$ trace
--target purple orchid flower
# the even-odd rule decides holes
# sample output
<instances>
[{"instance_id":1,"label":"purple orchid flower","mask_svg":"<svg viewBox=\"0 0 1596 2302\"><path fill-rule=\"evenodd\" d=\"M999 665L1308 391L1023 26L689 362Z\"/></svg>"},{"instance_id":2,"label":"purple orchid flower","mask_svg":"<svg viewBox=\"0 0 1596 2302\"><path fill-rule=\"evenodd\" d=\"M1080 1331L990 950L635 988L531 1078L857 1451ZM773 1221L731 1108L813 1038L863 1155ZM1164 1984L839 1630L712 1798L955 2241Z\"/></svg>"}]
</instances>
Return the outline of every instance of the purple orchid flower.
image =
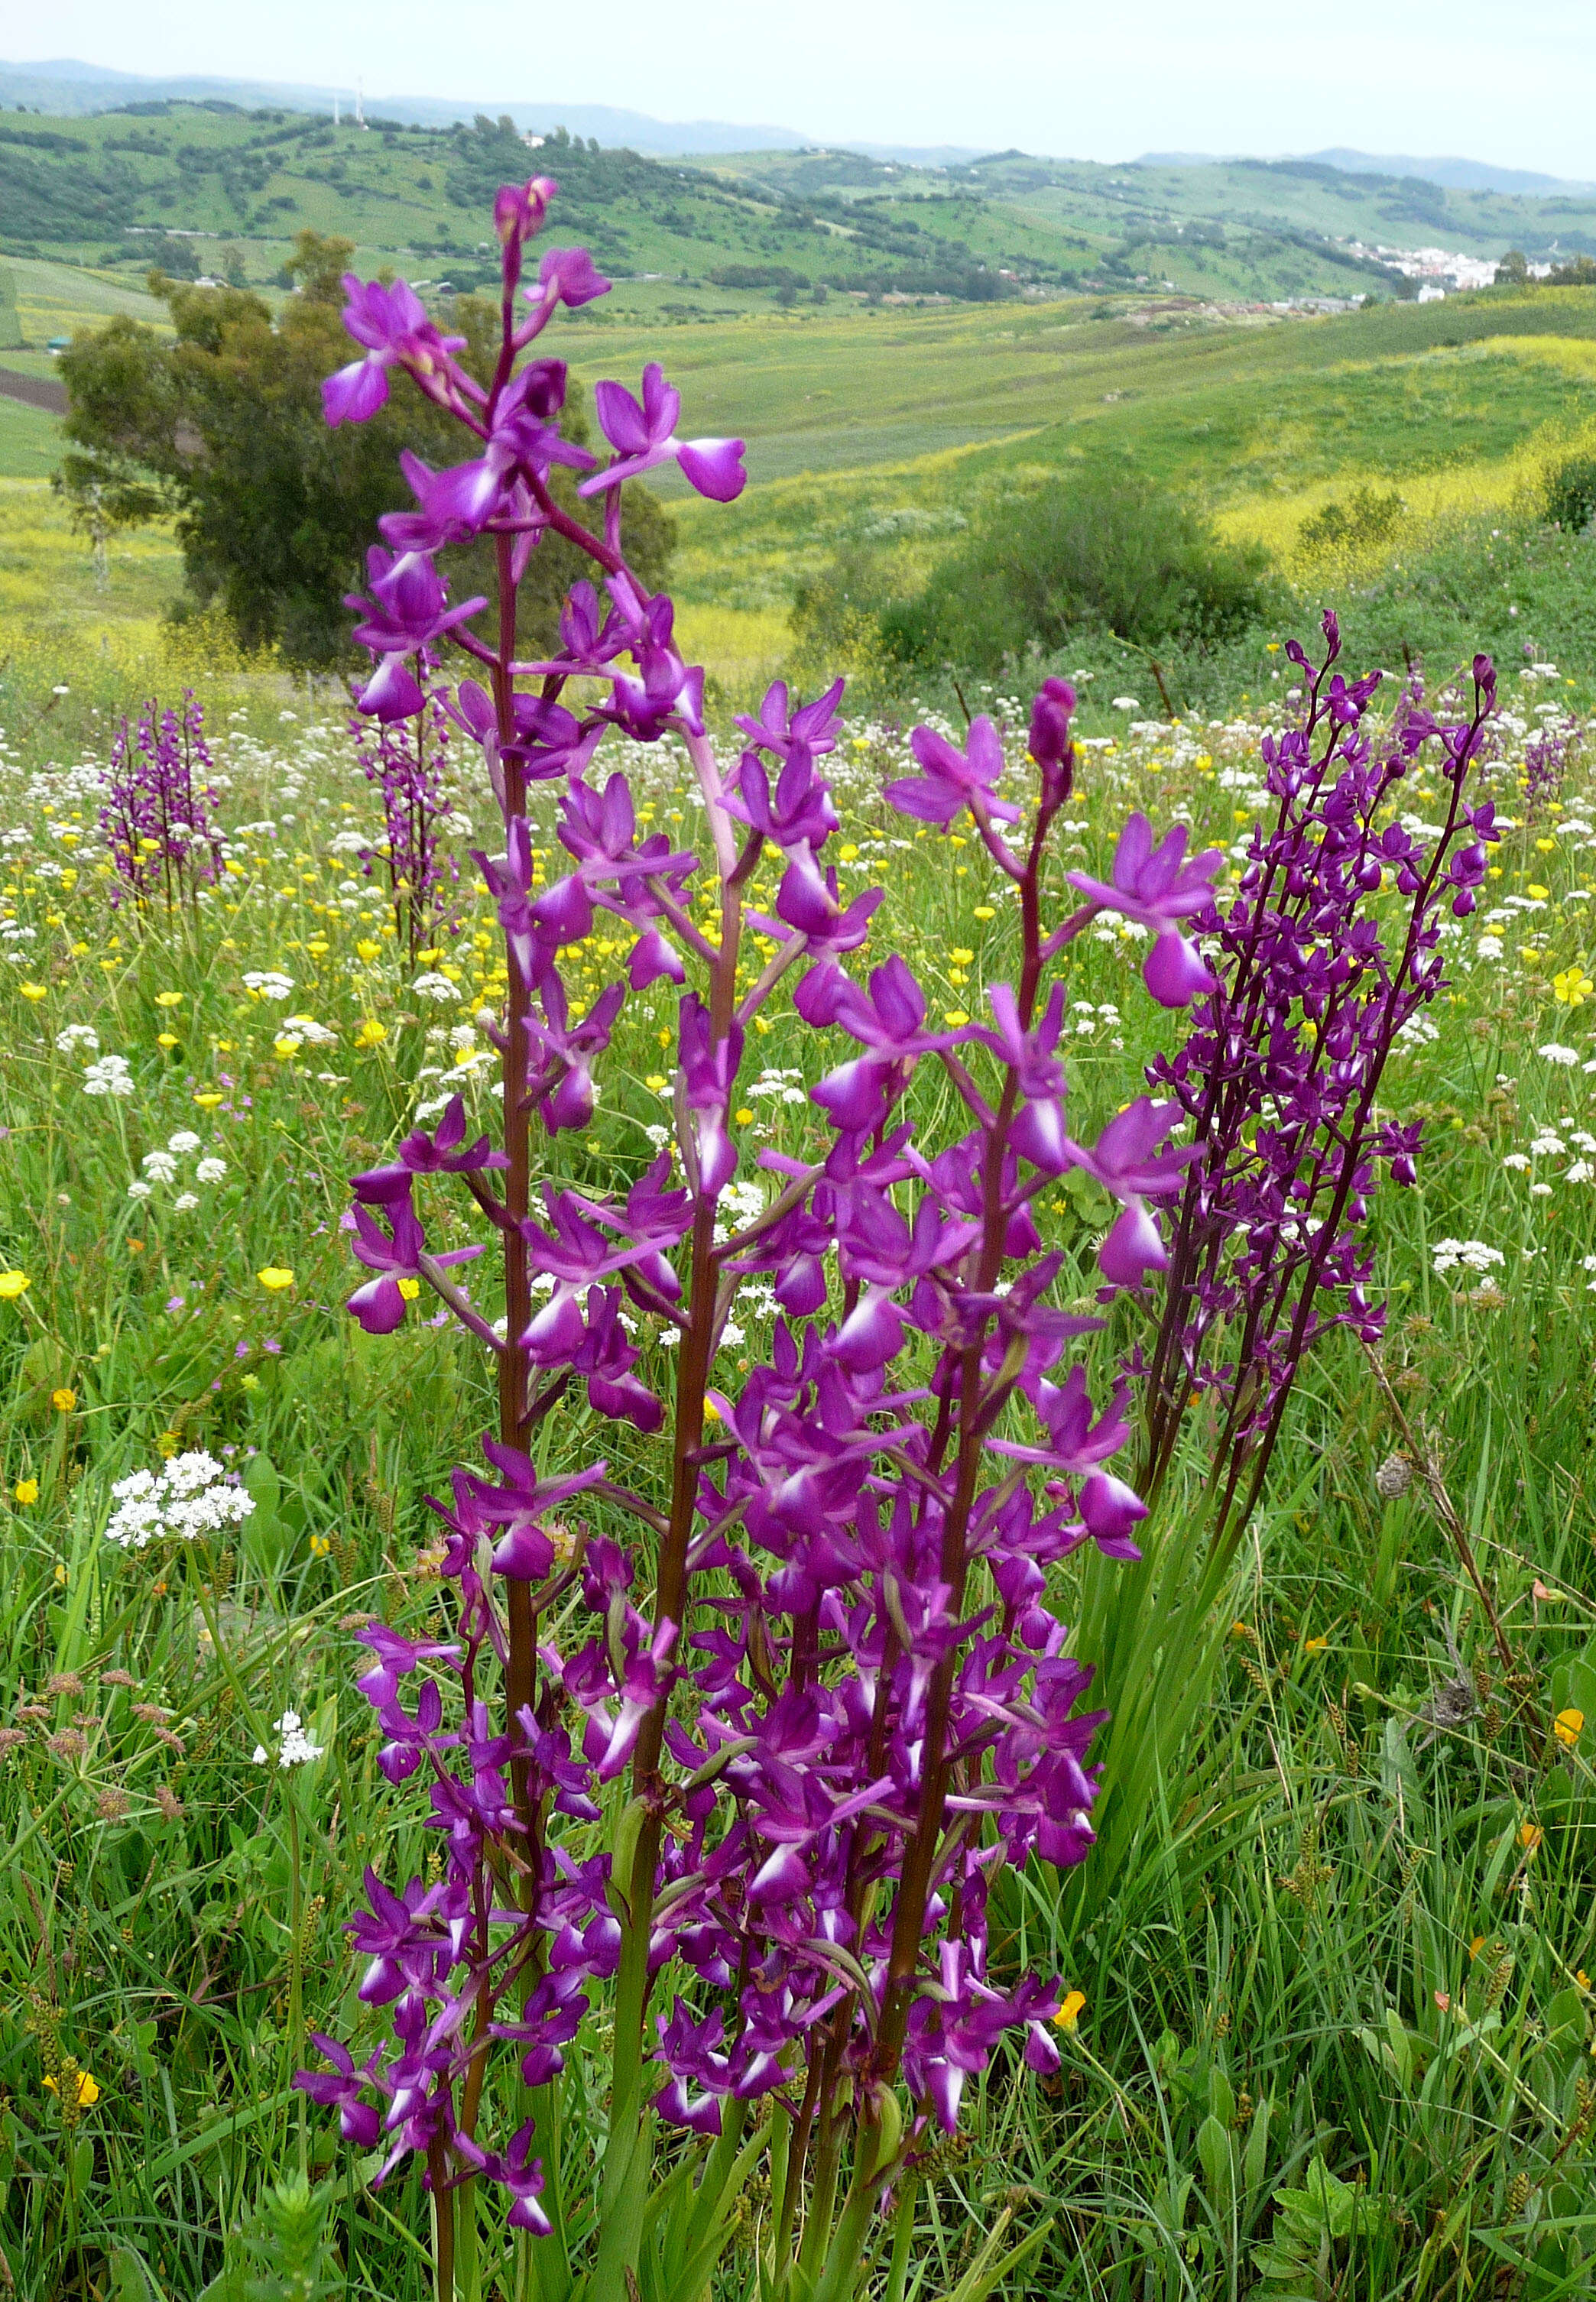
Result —
<instances>
[{"instance_id":1,"label":"purple orchid flower","mask_svg":"<svg viewBox=\"0 0 1596 2302\"><path fill-rule=\"evenodd\" d=\"M617 452L616 461L606 470L580 483L579 492L589 496L612 488L666 461L675 460L690 484L701 495L720 502L735 500L745 485L746 475L741 465L744 444L741 440L701 439L685 442L676 438L675 428L680 410L680 393L667 382L659 363L650 362L643 371L642 404L622 384L610 381L599 382L594 390L595 411L605 435Z\"/></svg>"},{"instance_id":2,"label":"purple orchid flower","mask_svg":"<svg viewBox=\"0 0 1596 2302\"><path fill-rule=\"evenodd\" d=\"M412 288L401 279L387 288L378 281L363 282L351 272L342 278L349 299L342 316L346 332L366 349L364 357L325 379L322 386L326 423L331 425L367 420L385 404L389 395L388 367L399 363L428 374L452 367L450 354L466 347L466 338L441 336Z\"/></svg>"},{"instance_id":3,"label":"purple orchid flower","mask_svg":"<svg viewBox=\"0 0 1596 2302\"><path fill-rule=\"evenodd\" d=\"M402 1282L407 1282L413 1296L420 1291L419 1257L426 1249L424 1231L411 1205L407 1186L403 1197L385 1197L381 1205L390 1222L391 1236L386 1238L374 1216L362 1205L352 1211L357 1236L351 1249L358 1260L380 1275L358 1288L348 1301L347 1309L368 1334L386 1334L399 1327L406 1315L407 1299Z\"/></svg>"},{"instance_id":4,"label":"purple orchid flower","mask_svg":"<svg viewBox=\"0 0 1596 2302\"><path fill-rule=\"evenodd\" d=\"M488 604L482 594L449 609L445 588L426 552L407 551L396 558L376 545L367 554L372 601L358 594L346 595L345 604L364 613L352 636L381 659L377 670L357 698L358 710L386 723L414 716L423 709L424 692L407 667L406 658L429 647Z\"/></svg>"},{"instance_id":5,"label":"purple orchid flower","mask_svg":"<svg viewBox=\"0 0 1596 2302\"><path fill-rule=\"evenodd\" d=\"M550 248L541 259L537 286L525 289L522 295L546 317L561 303L574 310L610 291L611 282L596 272L590 252L584 248Z\"/></svg>"},{"instance_id":6,"label":"purple orchid flower","mask_svg":"<svg viewBox=\"0 0 1596 2302\"><path fill-rule=\"evenodd\" d=\"M1078 870L1066 874L1069 883L1094 903L1150 928L1156 937L1142 970L1147 990L1162 1005L1178 1008L1214 986L1213 972L1175 923L1213 905L1214 877L1223 860L1221 850L1207 850L1186 862L1187 827L1175 827L1155 850L1148 819L1138 811L1128 819L1115 850L1112 886Z\"/></svg>"},{"instance_id":7,"label":"purple orchid flower","mask_svg":"<svg viewBox=\"0 0 1596 2302\"><path fill-rule=\"evenodd\" d=\"M886 786L885 798L901 813L924 823L946 828L968 807L979 819L1012 824L1020 819L1020 808L997 797L995 788L1004 766L1001 739L990 717L979 715L969 726L966 752L960 752L948 739L926 726L913 730L910 746L922 771L919 777L896 779Z\"/></svg>"},{"instance_id":8,"label":"purple orchid flower","mask_svg":"<svg viewBox=\"0 0 1596 2302\"><path fill-rule=\"evenodd\" d=\"M350 1184L357 1198L369 1204L384 1204L408 1198L412 1178L418 1173L470 1173L508 1167L508 1155L493 1148L485 1134L463 1148L466 1129L464 1098L457 1094L449 1099L433 1136L418 1128L400 1140L395 1163L357 1174Z\"/></svg>"}]
</instances>

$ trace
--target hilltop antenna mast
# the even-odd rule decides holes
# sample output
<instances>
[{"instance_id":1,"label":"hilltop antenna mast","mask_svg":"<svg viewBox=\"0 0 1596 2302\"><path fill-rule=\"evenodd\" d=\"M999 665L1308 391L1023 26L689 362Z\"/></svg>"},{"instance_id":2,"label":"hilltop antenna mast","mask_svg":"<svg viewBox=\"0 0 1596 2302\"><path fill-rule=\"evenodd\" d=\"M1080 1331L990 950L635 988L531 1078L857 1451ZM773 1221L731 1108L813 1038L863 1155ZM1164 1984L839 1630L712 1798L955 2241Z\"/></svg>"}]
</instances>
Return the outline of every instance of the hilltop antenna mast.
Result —
<instances>
[{"instance_id":1,"label":"hilltop antenna mast","mask_svg":"<svg viewBox=\"0 0 1596 2302\"><path fill-rule=\"evenodd\" d=\"M340 97L335 92L333 99L333 123L336 129L340 123Z\"/></svg>"},{"instance_id":2,"label":"hilltop antenna mast","mask_svg":"<svg viewBox=\"0 0 1596 2302\"><path fill-rule=\"evenodd\" d=\"M363 111L363 83L357 80L355 105L354 120L356 127L363 129L365 127Z\"/></svg>"}]
</instances>

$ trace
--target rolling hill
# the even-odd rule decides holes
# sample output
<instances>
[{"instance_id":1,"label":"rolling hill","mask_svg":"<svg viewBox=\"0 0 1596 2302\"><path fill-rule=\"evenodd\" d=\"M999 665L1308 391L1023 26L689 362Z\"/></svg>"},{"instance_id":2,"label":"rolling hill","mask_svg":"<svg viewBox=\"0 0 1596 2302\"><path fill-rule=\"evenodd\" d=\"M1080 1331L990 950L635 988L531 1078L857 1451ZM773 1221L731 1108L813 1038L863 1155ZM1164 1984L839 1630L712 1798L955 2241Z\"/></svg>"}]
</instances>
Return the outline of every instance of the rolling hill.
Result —
<instances>
[{"instance_id":1,"label":"rolling hill","mask_svg":"<svg viewBox=\"0 0 1596 2302\"><path fill-rule=\"evenodd\" d=\"M596 325L630 309L668 319L710 319L825 294L987 302L1149 289L1222 302L1385 296L1410 290L1371 250L1430 242L1486 258L1516 245L1533 258L1596 251L1596 193L1536 197L1337 169L1325 162L1173 162L1113 167L1006 153L928 165L813 147L667 161L557 130L542 142L520 133L508 116L442 130L374 118L364 127L305 111L153 98L89 116L0 115L0 250L76 264L127 279L158 261L171 272L217 272L262 286L274 282L296 231L306 225L355 239L363 264L399 264L438 293L488 284L494 252L480 237L484 203L503 177L543 167L561 180L561 231L586 238L618 287Z\"/></svg>"}]
</instances>

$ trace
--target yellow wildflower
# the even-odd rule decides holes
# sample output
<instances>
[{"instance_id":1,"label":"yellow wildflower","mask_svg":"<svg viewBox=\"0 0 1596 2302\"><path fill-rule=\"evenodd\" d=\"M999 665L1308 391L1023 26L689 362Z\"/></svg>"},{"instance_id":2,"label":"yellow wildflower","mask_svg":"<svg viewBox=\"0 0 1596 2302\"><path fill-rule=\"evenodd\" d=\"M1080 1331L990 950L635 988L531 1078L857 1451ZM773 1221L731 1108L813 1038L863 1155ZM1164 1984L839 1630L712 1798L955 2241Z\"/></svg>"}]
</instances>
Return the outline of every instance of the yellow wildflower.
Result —
<instances>
[{"instance_id":1,"label":"yellow wildflower","mask_svg":"<svg viewBox=\"0 0 1596 2302\"><path fill-rule=\"evenodd\" d=\"M47 996L46 987L32 982L23 982L20 987L21 996L31 1002L41 1000Z\"/></svg>"},{"instance_id":2,"label":"yellow wildflower","mask_svg":"<svg viewBox=\"0 0 1596 2302\"><path fill-rule=\"evenodd\" d=\"M219 1091L203 1091L196 1093L193 1098L196 1105L204 1109L213 1109L220 1105L224 1098Z\"/></svg>"},{"instance_id":3,"label":"yellow wildflower","mask_svg":"<svg viewBox=\"0 0 1596 2302\"><path fill-rule=\"evenodd\" d=\"M164 1031L157 1035L156 1044L164 1050L169 1050L180 1044L177 1036L170 1031Z\"/></svg>"},{"instance_id":4,"label":"yellow wildflower","mask_svg":"<svg viewBox=\"0 0 1596 2302\"><path fill-rule=\"evenodd\" d=\"M51 1395L51 1404L55 1410L62 1413L71 1413L77 1406L77 1395L71 1388L63 1386L53 1390Z\"/></svg>"},{"instance_id":5,"label":"yellow wildflower","mask_svg":"<svg viewBox=\"0 0 1596 2302\"><path fill-rule=\"evenodd\" d=\"M1525 1851L1527 1856L1533 1856L1541 1844L1544 1834L1541 1827L1528 1821L1520 1824L1517 1836L1519 1844Z\"/></svg>"},{"instance_id":6,"label":"yellow wildflower","mask_svg":"<svg viewBox=\"0 0 1596 2302\"><path fill-rule=\"evenodd\" d=\"M0 1300L17 1300L31 1285L29 1276L19 1270L0 1270Z\"/></svg>"},{"instance_id":7,"label":"yellow wildflower","mask_svg":"<svg viewBox=\"0 0 1596 2302\"><path fill-rule=\"evenodd\" d=\"M364 962L370 962L377 959L381 954L381 946L379 943L367 938L363 938L356 944L357 955Z\"/></svg>"},{"instance_id":8,"label":"yellow wildflower","mask_svg":"<svg viewBox=\"0 0 1596 2302\"><path fill-rule=\"evenodd\" d=\"M37 1502L39 1491L38 1482L34 1478L29 1477L18 1480L13 1490L14 1500L22 1507L29 1507Z\"/></svg>"},{"instance_id":9,"label":"yellow wildflower","mask_svg":"<svg viewBox=\"0 0 1596 2302\"><path fill-rule=\"evenodd\" d=\"M1580 965L1576 964L1553 977L1552 982L1553 994L1559 1003L1575 1007L1583 1003L1596 989L1596 986Z\"/></svg>"},{"instance_id":10,"label":"yellow wildflower","mask_svg":"<svg viewBox=\"0 0 1596 2302\"><path fill-rule=\"evenodd\" d=\"M1072 1989L1066 1995L1054 2019L1056 2025L1071 2036L1076 2032L1079 2018L1087 2004L1086 1995L1078 1989Z\"/></svg>"},{"instance_id":11,"label":"yellow wildflower","mask_svg":"<svg viewBox=\"0 0 1596 2302\"><path fill-rule=\"evenodd\" d=\"M78 2070L68 2062L67 2070L70 2080L73 2083L77 2105L80 2109L91 2107L99 2100L102 2089L90 2073ZM59 2084L55 2077L46 2074L43 2080L43 2087L50 2092L59 2094Z\"/></svg>"},{"instance_id":12,"label":"yellow wildflower","mask_svg":"<svg viewBox=\"0 0 1596 2302\"><path fill-rule=\"evenodd\" d=\"M291 1287L294 1281L294 1273L292 1269L268 1265L256 1273L257 1281L268 1292L276 1293Z\"/></svg>"},{"instance_id":13,"label":"yellow wildflower","mask_svg":"<svg viewBox=\"0 0 1596 2302\"><path fill-rule=\"evenodd\" d=\"M359 1047L366 1048L377 1046L384 1040L387 1035L386 1027L374 1017L366 1017L355 1037L355 1045Z\"/></svg>"},{"instance_id":14,"label":"yellow wildflower","mask_svg":"<svg viewBox=\"0 0 1596 2302\"><path fill-rule=\"evenodd\" d=\"M163 1008L172 1008L181 1004L184 995L180 991L167 990L155 995L155 1004Z\"/></svg>"},{"instance_id":15,"label":"yellow wildflower","mask_svg":"<svg viewBox=\"0 0 1596 2302\"><path fill-rule=\"evenodd\" d=\"M1554 1721L1553 1732L1558 1741L1566 1747L1571 1748L1577 1743L1584 1723L1584 1714L1577 1708L1568 1707L1560 1711Z\"/></svg>"}]
</instances>

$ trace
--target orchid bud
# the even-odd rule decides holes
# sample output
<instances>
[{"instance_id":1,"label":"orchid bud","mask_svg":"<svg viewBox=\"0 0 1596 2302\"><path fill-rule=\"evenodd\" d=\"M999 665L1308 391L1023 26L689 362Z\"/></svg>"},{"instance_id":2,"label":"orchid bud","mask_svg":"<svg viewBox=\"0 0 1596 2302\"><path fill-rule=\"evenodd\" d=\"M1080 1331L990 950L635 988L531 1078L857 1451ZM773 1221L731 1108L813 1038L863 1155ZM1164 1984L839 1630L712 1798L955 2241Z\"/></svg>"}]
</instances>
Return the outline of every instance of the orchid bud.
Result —
<instances>
[{"instance_id":1,"label":"orchid bud","mask_svg":"<svg viewBox=\"0 0 1596 2302\"><path fill-rule=\"evenodd\" d=\"M549 203L559 189L555 181L545 177L534 177L524 184L501 186L496 195L493 210L494 226L502 246L521 245L542 228Z\"/></svg>"},{"instance_id":2,"label":"orchid bud","mask_svg":"<svg viewBox=\"0 0 1596 2302\"><path fill-rule=\"evenodd\" d=\"M1070 722L1078 699L1071 684L1054 676L1045 681L1033 703L1029 728L1029 754L1044 772L1044 803L1056 807L1068 798L1072 786L1074 757Z\"/></svg>"}]
</instances>

